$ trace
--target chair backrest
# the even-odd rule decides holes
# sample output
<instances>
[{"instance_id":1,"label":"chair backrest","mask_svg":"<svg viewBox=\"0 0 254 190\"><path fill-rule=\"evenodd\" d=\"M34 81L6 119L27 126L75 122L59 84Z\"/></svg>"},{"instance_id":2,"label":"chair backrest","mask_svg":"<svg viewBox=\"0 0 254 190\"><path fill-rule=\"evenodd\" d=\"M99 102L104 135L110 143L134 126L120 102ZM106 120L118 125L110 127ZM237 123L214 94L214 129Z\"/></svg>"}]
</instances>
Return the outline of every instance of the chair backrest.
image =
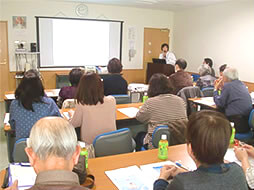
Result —
<instances>
[{"instance_id":1,"label":"chair backrest","mask_svg":"<svg viewBox=\"0 0 254 190\"><path fill-rule=\"evenodd\" d=\"M250 113L248 122L251 129L254 129L254 109L252 109L252 111Z\"/></svg>"},{"instance_id":2,"label":"chair backrest","mask_svg":"<svg viewBox=\"0 0 254 190\"><path fill-rule=\"evenodd\" d=\"M29 160L26 154L25 149L27 146L27 142L26 144L27 138L21 138L23 139L19 139L18 142L17 140L14 146L13 153L13 161L16 162L29 162Z\"/></svg>"},{"instance_id":3,"label":"chair backrest","mask_svg":"<svg viewBox=\"0 0 254 190\"><path fill-rule=\"evenodd\" d=\"M204 96L202 92L199 87L195 86L191 86L189 87L185 87L178 92L177 95L181 97L186 102L187 106L187 115L189 116L191 113L196 111L196 108L193 103L189 102L188 99L189 98L202 97Z\"/></svg>"},{"instance_id":4,"label":"chair backrest","mask_svg":"<svg viewBox=\"0 0 254 190\"><path fill-rule=\"evenodd\" d=\"M116 104L126 104L131 103L131 99L129 95L125 94L121 94L117 95L111 95L115 97L114 98L116 99Z\"/></svg>"},{"instance_id":5,"label":"chair backrest","mask_svg":"<svg viewBox=\"0 0 254 190\"><path fill-rule=\"evenodd\" d=\"M69 108L75 108L76 102L76 100L74 99L68 99L64 100L64 101L62 105L62 109Z\"/></svg>"},{"instance_id":6,"label":"chair backrest","mask_svg":"<svg viewBox=\"0 0 254 190\"><path fill-rule=\"evenodd\" d=\"M167 125L162 125L164 126L160 126L156 127L152 135L152 143L155 148L158 148L158 144L161 139L161 135L163 134L167 135L167 139L169 143L170 141L170 133L169 129Z\"/></svg>"},{"instance_id":7,"label":"chair backrest","mask_svg":"<svg viewBox=\"0 0 254 190\"><path fill-rule=\"evenodd\" d=\"M124 153L133 152L136 147L136 144L133 138L132 137L131 132L128 128L124 128L112 132L104 133L100 135L99 135L94 139L93 144L95 151L95 156L98 157L111 155L120 154Z\"/></svg>"},{"instance_id":8,"label":"chair backrest","mask_svg":"<svg viewBox=\"0 0 254 190\"><path fill-rule=\"evenodd\" d=\"M207 88L203 88L202 90L204 97L213 97L214 87L205 87Z\"/></svg>"}]
</instances>

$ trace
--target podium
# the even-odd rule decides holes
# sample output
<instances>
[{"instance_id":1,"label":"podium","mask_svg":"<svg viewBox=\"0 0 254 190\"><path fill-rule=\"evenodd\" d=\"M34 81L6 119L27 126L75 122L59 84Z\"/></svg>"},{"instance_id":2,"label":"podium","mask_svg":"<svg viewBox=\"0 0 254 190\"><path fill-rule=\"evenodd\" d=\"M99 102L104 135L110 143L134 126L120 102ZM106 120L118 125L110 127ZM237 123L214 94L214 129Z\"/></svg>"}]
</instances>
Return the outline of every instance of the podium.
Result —
<instances>
[{"instance_id":1,"label":"podium","mask_svg":"<svg viewBox=\"0 0 254 190\"><path fill-rule=\"evenodd\" d=\"M148 83L153 74L157 73L161 73L167 76L169 76L174 73L175 73L175 69L173 65L169 64L153 63L149 63L147 64L146 77L146 83Z\"/></svg>"}]
</instances>

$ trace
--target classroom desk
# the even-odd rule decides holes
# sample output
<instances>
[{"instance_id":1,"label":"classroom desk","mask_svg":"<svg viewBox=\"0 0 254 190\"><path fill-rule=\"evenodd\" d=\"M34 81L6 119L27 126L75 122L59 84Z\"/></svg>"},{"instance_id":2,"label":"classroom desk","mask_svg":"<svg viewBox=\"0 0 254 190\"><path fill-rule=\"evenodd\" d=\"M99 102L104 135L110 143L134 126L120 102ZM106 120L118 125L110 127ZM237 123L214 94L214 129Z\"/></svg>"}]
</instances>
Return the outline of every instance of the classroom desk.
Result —
<instances>
[{"instance_id":1,"label":"classroom desk","mask_svg":"<svg viewBox=\"0 0 254 190\"><path fill-rule=\"evenodd\" d=\"M89 173L95 176L95 185L93 190L117 190L116 186L112 183L110 179L106 176L105 171L110 170L126 167L134 165L138 165L138 166L151 163L160 162L157 155L158 153L158 149L151 150L117 155L88 159L88 172ZM195 164L188 154L186 148L186 144L181 144L183 145L170 146L168 150L168 160L177 161L181 160L182 164L190 168L196 168ZM5 175L5 170L2 170L0 176L0 184L2 184L4 173Z\"/></svg>"},{"instance_id":2,"label":"classroom desk","mask_svg":"<svg viewBox=\"0 0 254 190\"><path fill-rule=\"evenodd\" d=\"M9 112L9 108L11 103L11 101L15 99L15 95L14 93L16 92L12 91L7 91L4 93L5 109L7 113ZM47 96L55 100L56 101L59 94L60 89L45 89L45 92Z\"/></svg>"},{"instance_id":3,"label":"classroom desk","mask_svg":"<svg viewBox=\"0 0 254 190\"><path fill-rule=\"evenodd\" d=\"M144 104L142 103L132 103L128 104L120 104L116 105L116 119L117 121L130 120L131 120L136 118L131 118L126 115L125 115L119 111L117 110L120 108L125 108L134 107L140 109L138 108ZM4 131L6 132L11 131L11 129L10 125L6 124L4 124ZM61 113L66 112L71 109L61 109L60 111Z\"/></svg>"},{"instance_id":4,"label":"classroom desk","mask_svg":"<svg viewBox=\"0 0 254 190\"><path fill-rule=\"evenodd\" d=\"M214 101L213 102L213 97L203 97L201 98L189 98L188 100L193 103L197 105L198 105L210 108L211 109L217 109L217 108ZM201 103L200 101L201 99Z\"/></svg>"}]
</instances>

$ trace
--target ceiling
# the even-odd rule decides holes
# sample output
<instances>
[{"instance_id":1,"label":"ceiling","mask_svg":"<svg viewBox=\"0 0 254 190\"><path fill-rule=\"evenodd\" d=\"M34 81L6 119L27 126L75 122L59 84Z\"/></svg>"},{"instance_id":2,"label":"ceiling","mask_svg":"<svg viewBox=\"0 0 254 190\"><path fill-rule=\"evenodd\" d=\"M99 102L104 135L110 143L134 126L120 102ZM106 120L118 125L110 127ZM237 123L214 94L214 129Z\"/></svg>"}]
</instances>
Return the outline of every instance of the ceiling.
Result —
<instances>
[{"instance_id":1,"label":"ceiling","mask_svg":"<svg viewBox=\"0 0 254 190\"><path fill-rule=\"evenodd\" d=\"M126 6L142 8L154 9L165 10L176 11L181 10L198 7L211 5L225 2L232 1L234 0L56 0L59 1L65 1L91 3L99 4L114 5Z\"/></svg>"}]
</instances>

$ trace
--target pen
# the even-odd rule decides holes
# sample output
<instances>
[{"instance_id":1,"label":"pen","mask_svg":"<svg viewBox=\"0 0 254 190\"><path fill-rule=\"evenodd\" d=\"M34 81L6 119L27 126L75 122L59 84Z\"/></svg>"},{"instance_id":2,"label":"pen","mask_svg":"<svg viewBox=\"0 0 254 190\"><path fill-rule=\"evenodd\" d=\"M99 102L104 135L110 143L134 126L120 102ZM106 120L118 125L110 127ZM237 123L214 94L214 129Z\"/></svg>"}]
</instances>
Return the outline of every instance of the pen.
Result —
<instances>
[{"instance_id":1,"label":"pen","mask_svg":"<svg viewBox=\"0 0 254 190\"><path fill-rule=\"evenodd\" d=\"M190 169L188 167L184 166L180 163L179 162L175 162L175 164L179 167L184 169L188 171L190 171Z\"/></svg>"},{"instance_id":2,"label":"pen","mask_svg":"<svg viewBox=\"0 0 254 190\"><path fill-rule=\"evenodd\" d=\"M153 167L153 169L160 169L164 166L156 166L158 167Z\"/></svg>"}]
</instances>

